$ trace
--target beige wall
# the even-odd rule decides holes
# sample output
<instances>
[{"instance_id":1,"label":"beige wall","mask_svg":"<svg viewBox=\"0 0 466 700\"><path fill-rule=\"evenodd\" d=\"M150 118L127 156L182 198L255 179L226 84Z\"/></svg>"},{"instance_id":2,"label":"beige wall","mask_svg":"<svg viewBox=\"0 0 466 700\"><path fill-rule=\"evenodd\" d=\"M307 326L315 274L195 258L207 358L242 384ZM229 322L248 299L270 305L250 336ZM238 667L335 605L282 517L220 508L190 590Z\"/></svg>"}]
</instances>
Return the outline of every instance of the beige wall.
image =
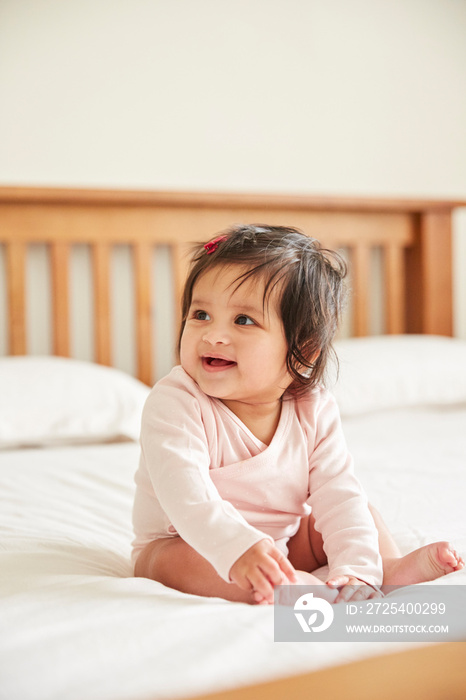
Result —
<instances>
[{"instance_id":1,"label":"beige wall","mask_svg":"<svg viewBox=\"0 0 466 700\"><path fill-rule=\"evenodd\" d=\"M465 0L189 0L2 0L0 4L0 183L149 188L251 190L336 194L451 197L466 198L466 4ZM463 209L455 218L455 334L466 338L466 215Z\"/></svg>"}]
</instances>

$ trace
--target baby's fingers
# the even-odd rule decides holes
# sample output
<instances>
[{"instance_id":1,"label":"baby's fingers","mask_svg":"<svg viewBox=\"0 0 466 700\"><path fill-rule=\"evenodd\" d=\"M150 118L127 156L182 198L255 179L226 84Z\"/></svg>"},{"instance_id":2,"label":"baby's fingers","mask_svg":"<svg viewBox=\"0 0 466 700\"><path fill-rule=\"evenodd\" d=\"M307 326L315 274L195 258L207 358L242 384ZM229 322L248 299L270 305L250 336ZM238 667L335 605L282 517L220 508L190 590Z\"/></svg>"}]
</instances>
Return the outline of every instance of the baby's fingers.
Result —
<instances>
[{"instance_id":1,"label":"baby's fingers","mask_svg":"<svg viewBox=\"0 0 466 700\"><path fill-rule=\"evenodd\" d=\"M296 583L297 579L295 569L285 555L276 548L271 552L271 555L278 565L279 569L279 576L278 580L271 579L275 585L285 585L289 582L292 583ZM285 576L285 580L283 580L283 575Z\"/></svg>"},{"instance_id":2,"label":"baby's fingers","mask_svg":"<svg viewBox=\"0 0 466 700\"><path fill-rule=\"evenodd\" d=\"M354 577L346 576L339 576L326 582L333 588L340 588L339 593L334 603L344 602L366 600L366 599L379 597L382 595L380 591L359 580Z\"/></svg>"},{"instance_id":3,"label":"baby's fingers","mask_svg":"<svg viewBox=\"0 0 466 700\"><path fill-rule=\"evenodd\" d=\"M252 589L253 597L258 603L262 599L265 602L272 604L274 601L274 590L273 586L267 577L262 572L258 572L249 578Z\"/></svg>"},{"instance_id":4,"label":"baby's fingers","mask_svg":"<svg viewBox=\"0 0 466 700\"><path fill-rule=\"evenodd\" d=\"M379 591L366 584L360 583L361 584L345 586L340 592L335 602L359 601L381 597L382 597L382 593Z\"/></svg>"},{"instance_id":5,"label":"baby's fingers","mask_svg":"<svg viewBox=\"0 0 466 700\"><path fill-rule=\"evenodd\" d=\"M271 585L273 587L277 585L282 585L289 581L285 577L278 563L271 555L266 558L260 564L259 571ZM257 584L253 587L257 588Z\"/></svg>"},{"instance_id":6,"label":"baby's fingers","mask_svg":"<svg viewBox=\"0 0 466 700\"><path fill-rule=\"evenodd\" d=\"M256 591L253 591L253 598L255 603L259 605L265 605L269 604L269 601L262 596L261 594Z\"/></svg>"}]
</instances>

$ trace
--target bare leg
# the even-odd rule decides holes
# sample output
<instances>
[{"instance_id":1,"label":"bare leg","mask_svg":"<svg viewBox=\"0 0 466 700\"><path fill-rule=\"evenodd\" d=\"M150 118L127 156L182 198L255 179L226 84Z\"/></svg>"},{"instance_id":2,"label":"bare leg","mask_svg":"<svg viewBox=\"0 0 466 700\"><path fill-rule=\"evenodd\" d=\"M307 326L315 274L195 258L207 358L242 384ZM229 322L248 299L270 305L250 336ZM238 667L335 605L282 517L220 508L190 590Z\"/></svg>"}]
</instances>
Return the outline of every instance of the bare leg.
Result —
<instances>
[{"instance_id":1,"label":"bare leg","mask_svg":"<svg viewBox=\"0 0 466 700\"><path fill-rule=\"evenodd\" d=\"M314 571L327 563L327 556L324 550L322 536L315 528L315 519L311 512L308 518L303 518L296 534L288 541L288 557L295 569L308 572Z\"/></svg>"},{"instance_id":2,"label":"bare leg","mask_svg":"<svg viewBox=\"0 0 466 700\"><path fill-rule=\"evenodd\" d=\"M327 557L323 548L322 536L315 529L315 521L312 514L307 518L303 518L296 534L288 541L288 558L296 570L297 577L299 585L318 585L322 587L322 594L318 597L322 597L330 602L334 601L338 595L338 591L327 587L324 582L314 576L311 572L314 571L327 563Z\"/></svg>"},{"instance_id":3,"label":"bare leg","mask_svg":"<svg viewBox=\"0 0 466 700\"><path fill-rule=\"evenodd\" d=\"M379 536L379 548L383 563L384 576L383 585L402 586L434 580L444 575L463 568L465 562L448 542L435 542L420 548L402 557L400 551L378 511L373 507L369 505ZM311 513L308 519L303 519L300 528L295 536L289 541L289 557L292 564L307 571L312 571L327 563L321 535L315 529L315 522Z\"/></svg>"},{"instance_id":4,"label":"bare leg","mask_svg":"<svg viewBox=\"0 0 466 700\"><path fill-rule=\"evenodd\" d=\"M158 581L167 586L186 593L208 597L219 597L227 600L256 604L262 602L253 591L244 591L234 584L225 582L217 573L211 564L179 537L155 540L148 544L141 552L135 566L135 576L148 578ZM464 562L447 542L433 543L402 556L396 544L377 510L369 506L379 534L379 546L384 568L384 585L399 586L407 585L433 580L464 567ZM310 573L328 563L321 535L315 528L315 522L312 514L307 518L303 518L298 532L288 543L290 561L297 571L298 583L307 585L323 583Z\"/></svg>"},{"instance_id":5,"label":"bare leg","mask_svg":"<svg viewBox=\"0 0 466 700\"><path fill-rule=\"evenodd\" d=\"M379 544L379 549L384 565L384 572L385 570L385 561L391 559L397 559L402 557L401 553L391 534L377 509L369 504L369 509L374 520L378 532Z\"/></svg>"},{"instance_id":6,"label":"bare leg","mask_svg":"<svg viewBox=\"0 0 466 700\"><path fill-rule=\"evenodd\" d=\"M250 604L260 604L265 602L257 592L241 590L235 583L229 584L220 577L210 563L179 537L156 540L148 544L142 551L137 559L134 572L136 577L145 577L159 582L169 587L186 593L208 597L219 597L229 601L244 602ZM305 585L318 584L325 588L324 584L310 573L306 571L298 571L298 583ZM338 593L329 589L323 592L323 596L332 602Z\"/></svg>"},{"instance_id":7,"label":"bare leg","mask_svg":"<svg viewBox=\"0 0 466 700\"><path fill-rule=\"evenodd\" d=\"M379 546L383 562L384 575L383 584L390 586L404 586L434 580L464 567L464 562L448 542L437 542L426 545L413 551L406 555L402 556L390 533L377 510L370 507L379 535Z\"/></svg>"},{"instance_id":8,"label":"bare leg","mask_svg":"<svg viewBox=\"0 0 466 700\"><path fill-rule=\"evenodd\" d=\"M159 539L150 543L141 551L135 566L135 576L148 578L159 582L169 587L186 593L208 597L218 597L228 600L255 603L252 592L242 590L234 583L229 584L220 577L210 563L178 536L173 538Z\"/></svg>"}]
</instances>

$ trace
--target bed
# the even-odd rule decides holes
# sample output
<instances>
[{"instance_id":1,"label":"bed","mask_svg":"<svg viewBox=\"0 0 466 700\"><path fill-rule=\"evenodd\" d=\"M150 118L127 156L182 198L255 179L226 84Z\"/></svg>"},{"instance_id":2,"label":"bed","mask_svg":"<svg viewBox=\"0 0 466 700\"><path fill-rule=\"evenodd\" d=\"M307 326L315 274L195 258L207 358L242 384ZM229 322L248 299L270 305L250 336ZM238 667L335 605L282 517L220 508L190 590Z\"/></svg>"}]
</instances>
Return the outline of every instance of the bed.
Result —
<instances>
[{"instance_id":1,"label":"bed","mask_svg":"<svg viewBox=\"0 0 466 700\"><path fill-rule=\"evenodd\" d=\"M459 591L457 633L445 643L391 641L371 642L274 642L274 606L252 606L181 594L152 581L132 577L130 558L133 477L137 466L139 417L151 384L174 363L177 305L190 241L203 240L235 222L265 222L295 225L346 255L351 267L351 300L338 346L340 374L331 380L359 477L404 553L434 540L452 540L461 554L466 556L466 528L463 503L466 492L466 342L452 338L451 216L460 202L345 199L297 196L68 190L0 187L0 496L0 698L11 700L134 700L206 697L239 700L290 697L405 698L465 697L466 569L449 574L434 584ZM48 282L31 286L30 275L37 252ZM91 340L80 354L77 338L87 321ZM114 330L126 312L132 324L118 336ZM47 301L40 305L35 297L42 284ZM113 298L122 288L130 308ZM79 268L72 259L76 252L86 259ZM399 600L410 591L401 589L390 594ZM126 258L122 268L115 263L115 253ZM40 329L47 340L30 340Z\"/></svg>"}]
</instances>

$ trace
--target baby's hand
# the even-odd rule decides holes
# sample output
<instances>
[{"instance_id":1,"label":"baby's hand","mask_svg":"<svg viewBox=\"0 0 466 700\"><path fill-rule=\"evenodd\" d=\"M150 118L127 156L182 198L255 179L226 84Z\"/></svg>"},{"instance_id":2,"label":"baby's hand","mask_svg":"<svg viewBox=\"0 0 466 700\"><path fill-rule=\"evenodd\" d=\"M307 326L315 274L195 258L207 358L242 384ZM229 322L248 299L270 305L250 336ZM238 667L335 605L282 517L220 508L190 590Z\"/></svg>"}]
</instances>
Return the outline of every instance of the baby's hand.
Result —
<instances>
[{"instance_id":1,"label":"baby's hand","mask_svg":"<svg viewBox=\"0 0 466 700\"><path fill-rule=\"evenodd\" d=\"M378 590L365 583L365 582L355 577L342 575L327 580L326 584L332 588L341 588L337 597L334 602L337 603L341 602L356 601L375 598L382 597L382 593Z\"/></svg>"},{"instance_id":2,"label":"baby's hand","mask_svg":"<svg viewBox=\"0 0 466 700\"><path fill-rule=\"evenodd\" d=\"M268 539L263 539L247 550L233 565L230 570L230 579L243 590L252 590L257 602L274 603L274 585L284 585L290 582L295 584L296 580L294 568L282 552Z\"/></svg>"}]
</instances>

